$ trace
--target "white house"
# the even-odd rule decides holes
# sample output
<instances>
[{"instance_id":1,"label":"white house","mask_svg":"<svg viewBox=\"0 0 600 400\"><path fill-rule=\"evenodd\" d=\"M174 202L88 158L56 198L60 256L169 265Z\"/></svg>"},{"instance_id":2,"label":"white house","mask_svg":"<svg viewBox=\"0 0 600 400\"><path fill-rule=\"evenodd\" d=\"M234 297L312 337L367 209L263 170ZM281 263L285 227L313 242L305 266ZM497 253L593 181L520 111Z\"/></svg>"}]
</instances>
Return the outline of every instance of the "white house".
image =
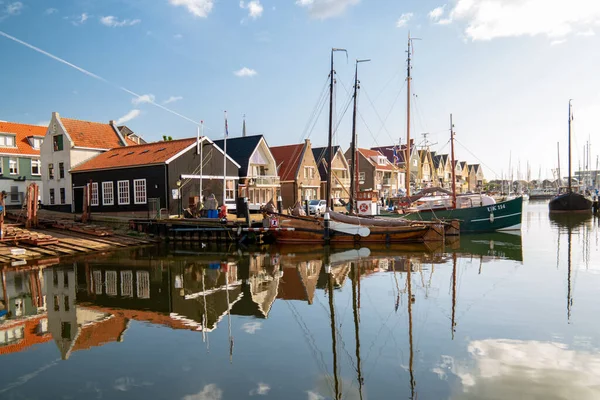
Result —
<instances>
[{"instance_id":1,"label":"white house","mask_svg":"<svg viewBox=\"0 0 600 400\"><path fill-rule=\"evenodd\" d=\"M112 148L138 144L130 139L124 137L113 121L106 124L65 118L60 117L59 112L53 112L45 137L41 146L42 176L43 191L42 196L42 202L46 208L68 212L72 211L73 188L71 176L69 172L72 168L95 156Z\"/></svg>"}]
</instances>

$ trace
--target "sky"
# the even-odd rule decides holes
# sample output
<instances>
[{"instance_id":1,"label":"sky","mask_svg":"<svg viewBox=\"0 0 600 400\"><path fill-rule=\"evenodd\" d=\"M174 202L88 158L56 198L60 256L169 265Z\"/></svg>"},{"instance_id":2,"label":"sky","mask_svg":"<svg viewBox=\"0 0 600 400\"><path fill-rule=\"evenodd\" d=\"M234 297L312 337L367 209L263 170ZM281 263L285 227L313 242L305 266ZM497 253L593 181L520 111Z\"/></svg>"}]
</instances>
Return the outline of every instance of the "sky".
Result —
<instances>
[{"instance_id":1,"label":"sky","mask_svg":"<svg viewBox=\"0 0 600 400\"><path fill-rule=\"evenodd\" d=\"M411 106L411 136L423 145L425 132L432 150L449 153L449 116L452 112L457 139L456 158L483 165L487 180L508 174L509 164L516 179L518 168L524 178L529 162L532 179L551 176L557 165L557 141L560 145L563 176L567 166L568 101L573 98L573 165L576 170L589 137L593 170L600 150L596 124L600 114L600 38L600 1L594 0L303 0L106 0L102 1L24 0L0 0L0 120L45 125L55 110L65 117L104 122L112 120L125 124L151 142L166 135L178 138L195 137L199 121L204 121L204 133L212 139L222 138L226 110L230 137L239 136L245 114L248 134L264 134L270 145L294 144L309 138L314 147L327 144L328 105L325 91L332 47L348 49L335 54L336 86L336 143L347 149L350 143L352 107L348 108L356 58L372 60L359 66L360 87L357 126L360 147L383 146L406 141L406 51L408 35L420 39L414 41Z\"/></svg>"}]
</instances>

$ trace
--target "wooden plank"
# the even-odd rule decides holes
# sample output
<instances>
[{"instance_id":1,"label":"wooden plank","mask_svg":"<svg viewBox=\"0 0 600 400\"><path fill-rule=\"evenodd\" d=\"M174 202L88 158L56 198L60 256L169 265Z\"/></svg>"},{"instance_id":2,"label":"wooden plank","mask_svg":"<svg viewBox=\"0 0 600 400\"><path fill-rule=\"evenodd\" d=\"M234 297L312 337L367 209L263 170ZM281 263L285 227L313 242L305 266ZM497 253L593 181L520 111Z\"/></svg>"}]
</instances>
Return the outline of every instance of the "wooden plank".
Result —
<instances>
[{"instance_id":1,"label":"wooden plank","mask_svg":"<svg viewBox=\"0 0 600 400\"><path fill-rule=\"evenodd\" d=\"M56 245L49 245L45 247L48 249L57 251L58 253L67 254L76 254L76 251L75 251L68 249L63 248Z\"/></svg>"},{"instance_id":2,"label":"wooden plank","mask_svg":"<svg viewBox=\"0 0 600 400\"><path fill-rule=\"evenodd\" d=\"M57 256L57 253L46 248L42 248L34 247L32 248L37 252L44 255L55 256Z\"/></svg>"},{"instance_id":3,"label":"wooden plank","mask_svg":"<svg viewBox=\"0 0 600 400\"><path fill-rule=\"evenodd\" d=\"M91 241L83 239L65 238L59 240L61 242L66 243L71 245L83 247L88 248L92 250L103 250L110 249L110 245L102 243L98 243Z\"/></svg>"},{"instance_id":4,"label":"wooden plank","mask_svg":"<svg viewBox=\"0 0 600 400\"><path fill-rule=\"evenodd\" d=\"M60 242L55 246L59 246L59 247L68 249L80 252L82 252L86 253L90 251L89 249L81 247L71 245L67 243Z\"/></svg>"}]
</instances>

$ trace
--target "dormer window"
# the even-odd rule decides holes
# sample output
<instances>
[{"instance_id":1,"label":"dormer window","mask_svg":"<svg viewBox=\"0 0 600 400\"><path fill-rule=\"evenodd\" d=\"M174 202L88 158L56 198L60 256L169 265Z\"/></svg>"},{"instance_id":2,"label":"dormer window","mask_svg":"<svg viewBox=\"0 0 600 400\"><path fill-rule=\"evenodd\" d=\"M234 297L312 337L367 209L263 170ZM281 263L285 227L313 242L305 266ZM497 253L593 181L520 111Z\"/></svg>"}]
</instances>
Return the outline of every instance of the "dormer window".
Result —
<instances>
[{"instance_id":1,"label":"dormer window","mask_svg":"<svg viewBox=\"0 0 600 400\"><path fill-rule=\"evenodd\" d=\"M384 165L386 164L385 160L386 162L386 158L384 157L378 157L378 164L380 165Z\"/></svg>"},{"instance_id":2,"label":"dormer window","mask_svg":"<svg viewBox=\"0 0 600 400\"><path fill-rule=\"evenodd\" d=\"M0 135L0 147L16 147L16 139L14 135L6 134L2 134L4 135Z\"/></svg>"},{"instance_id":3,"label":"dormer window","mask_svg":"<svg viewBox=\"0 0 600 400\"><path fill-rule=\"evenodd\" d=\"M39 150L41 147L43 140L43 139L44 138L31 136L32 137L28 137L29 142L33 149Z\"/></svg>"}]
</instances>

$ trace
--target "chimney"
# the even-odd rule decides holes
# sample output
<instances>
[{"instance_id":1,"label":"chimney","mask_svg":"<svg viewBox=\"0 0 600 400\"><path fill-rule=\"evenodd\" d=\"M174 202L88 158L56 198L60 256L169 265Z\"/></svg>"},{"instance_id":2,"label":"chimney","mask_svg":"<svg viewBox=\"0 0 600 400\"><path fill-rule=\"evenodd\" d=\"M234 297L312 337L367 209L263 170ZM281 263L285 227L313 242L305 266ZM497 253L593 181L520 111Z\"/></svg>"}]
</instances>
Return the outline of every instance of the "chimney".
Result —
<instances>
[{"instance_id":1,"label":"chimney","mask_svg":"<svg viewBox=\"0 0 600 400\"><path fill-rule=\"evenodd\" d=\"M58 119L60 116L58 112L52 112L52 117Z\"/></svg>"},{"instance_id":2,"label":"chimney","mask_svg":"<svg viewBox=\"0 0 600 400\"><path fill-rule=\"evenodd\" d=\"M246 128L245 113L243 117L243 122L242 137L246 137Z\"/></svg>"},{"instance_id":3,"label":"chimney","mask_svg":"<svg viewBox=\"0 0 600 400\"><path fill-rule=\"evenodd\" d=\"M115 120L110 120L109 123L110 125L117 126L115 124Z\"/></svg>"}]
</instances>

